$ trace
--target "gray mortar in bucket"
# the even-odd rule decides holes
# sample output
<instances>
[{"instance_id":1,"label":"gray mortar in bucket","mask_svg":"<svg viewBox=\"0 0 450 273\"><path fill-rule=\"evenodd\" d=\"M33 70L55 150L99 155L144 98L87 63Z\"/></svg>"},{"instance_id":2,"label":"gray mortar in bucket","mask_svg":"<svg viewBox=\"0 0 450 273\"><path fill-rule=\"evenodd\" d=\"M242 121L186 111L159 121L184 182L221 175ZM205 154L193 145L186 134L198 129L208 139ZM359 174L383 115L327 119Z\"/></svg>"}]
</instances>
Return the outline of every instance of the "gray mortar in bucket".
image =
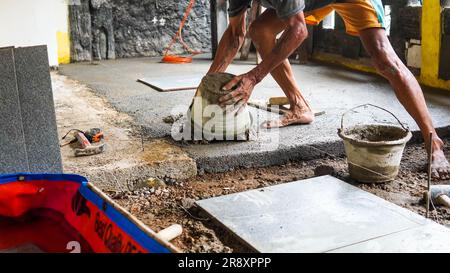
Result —
<instances>
[{"instance_id":1,"label":"gray mortar in bucket","mask_svg":"<svg viewBox=\"0 0 450 273\"><path fill-rule=\"evenodd\" d=\"M404 149L407 142L412 138L412 133L406 128L402 124L395 115L383 108L369 104L354 107L342 116L341 127L338 132L339 137L343 139L348 162L350 177L362 183L381 183L391 181L397 177ZM385 111L392 115L400 123L401 127L393 125L380 124L358 125L344 129L343 123L344 117L348 112L364 106L371 106Z\"/></svg>"}]
</instances>

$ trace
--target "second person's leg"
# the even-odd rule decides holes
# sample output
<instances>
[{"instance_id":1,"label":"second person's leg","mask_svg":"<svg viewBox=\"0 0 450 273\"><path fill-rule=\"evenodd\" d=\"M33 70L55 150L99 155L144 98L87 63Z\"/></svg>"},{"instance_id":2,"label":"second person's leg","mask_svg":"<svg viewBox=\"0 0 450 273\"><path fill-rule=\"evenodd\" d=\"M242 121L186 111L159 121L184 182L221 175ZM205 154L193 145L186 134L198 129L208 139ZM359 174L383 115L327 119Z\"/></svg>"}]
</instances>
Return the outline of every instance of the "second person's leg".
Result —
<instances>
[{"instance_id":1,"label":"second person's leg","mask_svg":"<svg viewBox=\"0 0 450 273\"><path fill-rule=\"evenodd\" d=\"M383 75L388 80L392 86L398 99L420 127L427 146L430 141L428 133L433 132L432 146L433 150L432 157L432 174L434 178L441 179L450 179L450 165L443 152L443 148L444 144L437 134L435 129L425 101L421 87L414 76L398 57L391 45L387 37L385 30L380 28L373 28L360 31L360 37L367 51L372 58L373 62L379 73Z\"/></svg>"}]
</instances>

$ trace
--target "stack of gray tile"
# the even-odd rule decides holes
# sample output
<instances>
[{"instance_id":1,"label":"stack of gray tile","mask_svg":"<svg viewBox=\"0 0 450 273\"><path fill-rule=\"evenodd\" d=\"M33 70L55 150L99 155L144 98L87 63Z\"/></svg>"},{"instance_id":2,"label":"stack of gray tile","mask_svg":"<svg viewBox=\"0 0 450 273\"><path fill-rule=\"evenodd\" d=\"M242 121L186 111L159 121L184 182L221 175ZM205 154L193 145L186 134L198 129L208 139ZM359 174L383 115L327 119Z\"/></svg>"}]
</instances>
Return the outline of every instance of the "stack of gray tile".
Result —
<instances>
[{"instance_id":1,"label":"stack of gray tile","mask_svg":"<svg viewBox=\"0 0 450 273\"><path fill-rule=\"evenodd\" d=\"M5 48L0 48L0 174L21 172L42 173L62 173L61 157L58 139L54 106L47 51L46 46L34 46L36 47L16 48L11 47Z\"/></svg>"}]
</instances>

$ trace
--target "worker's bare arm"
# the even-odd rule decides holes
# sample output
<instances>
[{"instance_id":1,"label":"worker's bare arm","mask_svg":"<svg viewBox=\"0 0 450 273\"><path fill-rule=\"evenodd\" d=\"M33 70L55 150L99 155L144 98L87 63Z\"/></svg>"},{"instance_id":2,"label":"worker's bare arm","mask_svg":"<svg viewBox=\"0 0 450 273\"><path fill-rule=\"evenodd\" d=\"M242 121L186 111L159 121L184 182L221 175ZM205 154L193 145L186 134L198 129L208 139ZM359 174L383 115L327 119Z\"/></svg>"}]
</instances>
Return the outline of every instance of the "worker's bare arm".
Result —
<instances>
[{"instance_id":1,"label":"worker's bare arm","mask_svg":"<svg viewBox=\"0 0 450 273\"><path fill-rule=\"evenodd\" d=\"M237 87L234 91L224 96L219 100L221 105L241 104L245 104L248 100L254 87L258 83L292 54L308 36L306 25L306 23L303 12L301 12L283 21L285 22L286 27L283 34L270 54L267 55L261 63L249 72L245 74L237 76L224 87L224 90L230 90L234 87Z\"/></svg>"},{"instance_id":2,"label":"worker's bare arm","mask_svg":"<svg viewBox=\"0 0 450 273\"><path fill-rule=\"evenodd\" d=\"M208 73L220 72L224 72L232 61L236 55L243 43L245 37L246 27L246 11L244 10L238 15L230 18L230 23L227 29L224 33L217 50L216 55Z\"/></svg>"}]
</instances>

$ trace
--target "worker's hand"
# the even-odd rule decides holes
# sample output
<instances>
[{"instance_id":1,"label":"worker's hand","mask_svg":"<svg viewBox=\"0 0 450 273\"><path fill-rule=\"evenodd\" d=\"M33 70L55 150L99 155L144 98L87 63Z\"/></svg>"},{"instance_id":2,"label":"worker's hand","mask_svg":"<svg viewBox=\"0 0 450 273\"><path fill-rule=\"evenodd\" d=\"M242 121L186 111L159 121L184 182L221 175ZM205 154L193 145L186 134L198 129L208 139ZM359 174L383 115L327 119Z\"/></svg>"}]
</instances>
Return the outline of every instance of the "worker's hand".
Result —
<instances>
[{"instance_id":1,"label":"worker's hand","mask_svg":"<svg viewBox=\"0 0 450 273\"><path fill-rule=\"evenodd\" d=\"M237 108L243 109L243 106L247 103L254 88L257 82L255 78L249 73L247 73L242 75L236 76L228 83L222 87L222 90L231 91L231 92L223 96L219 100L219 104L221 107L225 107L228 105L233 105Z\"/></svg>"}]
</instances>

